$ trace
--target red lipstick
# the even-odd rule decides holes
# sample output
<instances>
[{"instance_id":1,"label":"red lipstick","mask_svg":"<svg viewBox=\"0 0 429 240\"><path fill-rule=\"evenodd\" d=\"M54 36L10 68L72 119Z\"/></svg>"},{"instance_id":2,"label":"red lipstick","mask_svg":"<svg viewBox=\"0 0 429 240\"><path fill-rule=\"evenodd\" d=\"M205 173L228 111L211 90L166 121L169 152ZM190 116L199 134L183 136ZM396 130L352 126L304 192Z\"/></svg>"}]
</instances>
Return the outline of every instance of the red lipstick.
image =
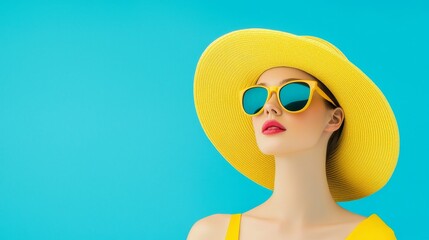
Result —
<instances>
[{"instance_id":1,"label":"red lipstick","mask_svg":"<svg viewBox=\"0 0 429 240\"><path fill-rule=\"evenodd\" d=\"M262 131L263 134L268 135L274 134L286 131L286 128L278 122L275 120L268 120L263 124Z\"/></svg>"}]
</instances>

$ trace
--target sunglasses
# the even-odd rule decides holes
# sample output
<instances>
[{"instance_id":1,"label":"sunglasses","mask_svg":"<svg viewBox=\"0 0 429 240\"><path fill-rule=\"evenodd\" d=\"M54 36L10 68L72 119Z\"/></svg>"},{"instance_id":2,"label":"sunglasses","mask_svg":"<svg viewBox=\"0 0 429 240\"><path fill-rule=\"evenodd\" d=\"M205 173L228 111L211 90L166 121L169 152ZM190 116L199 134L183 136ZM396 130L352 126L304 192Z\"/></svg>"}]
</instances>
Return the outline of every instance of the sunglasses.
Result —
<instances>
[{"instance_id":1,"label":"sunglasses","mask_svg":"<svg viewBox=\"0 0 429 240\"><path fill-rule=\"evenodd\" d=\"M316 91L325 99L335 106L337 105L319 88L316 80L292 80L280 86L270 86L270 87L259 85L254 85L240 91L241 106L245 113L250 116L254 116L261 113L265 104L269 99L272 93L275 92L281 106L288 112L293 113L297 113L305 111L309 106L313 96L314 91Z\"/></svg>"}]
</instances>

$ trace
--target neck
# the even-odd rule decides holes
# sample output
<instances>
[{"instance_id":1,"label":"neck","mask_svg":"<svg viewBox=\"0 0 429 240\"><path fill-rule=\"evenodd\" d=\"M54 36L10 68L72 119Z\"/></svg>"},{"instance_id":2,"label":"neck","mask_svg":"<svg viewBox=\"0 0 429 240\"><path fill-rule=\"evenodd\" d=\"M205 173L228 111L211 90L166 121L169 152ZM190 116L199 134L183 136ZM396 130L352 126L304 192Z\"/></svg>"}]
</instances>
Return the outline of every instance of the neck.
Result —
<instances>
[{"instance_id":1,"label":"neck","mask_svg":"<svg viewBox=\"0 0 429 240\"><path fill-rule=\"evenodd\" d=\"M327 180L325 167L326 165L326 145L319 144L313 148L298 152L287 154L287 156L275 156L275 177L273 194L265 203L267 207L274 211L269 211L274 218L293 222L297 224L308 223L316 223L325 219L335 211L341 210L330 193Z\"/></svg>"}]
</instances>

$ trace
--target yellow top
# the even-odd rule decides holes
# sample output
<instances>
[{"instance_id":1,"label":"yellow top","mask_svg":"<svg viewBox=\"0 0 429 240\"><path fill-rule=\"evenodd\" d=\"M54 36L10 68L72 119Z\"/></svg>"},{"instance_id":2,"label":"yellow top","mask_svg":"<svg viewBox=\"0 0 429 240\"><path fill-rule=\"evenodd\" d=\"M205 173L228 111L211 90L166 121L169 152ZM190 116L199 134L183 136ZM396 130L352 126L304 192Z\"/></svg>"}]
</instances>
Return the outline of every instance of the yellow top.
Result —
<instances>
[{"instance_id":1,"label":"yellow top","mask_svg":"<svg viewBox=\"0 0 429 240\"><path fill-rule=\"evenodd\" d=\"M345 240L359 240L363 239L368 240L396 240L396 237L393 231L388 225L384 223L382 219L375 214L368 217L357 225L357 226ZM239 240L239 233L240 227L241 213L231 215L230 221L226 236L226 240Z\"/></svg>"}]
</instances>

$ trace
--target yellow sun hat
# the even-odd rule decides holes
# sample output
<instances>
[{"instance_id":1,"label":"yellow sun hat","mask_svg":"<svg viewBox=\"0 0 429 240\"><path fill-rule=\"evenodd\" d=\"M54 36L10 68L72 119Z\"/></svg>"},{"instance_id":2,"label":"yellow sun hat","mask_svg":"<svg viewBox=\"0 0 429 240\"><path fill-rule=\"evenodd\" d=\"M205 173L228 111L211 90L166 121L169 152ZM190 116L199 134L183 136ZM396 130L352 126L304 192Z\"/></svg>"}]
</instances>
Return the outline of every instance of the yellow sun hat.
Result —
<instances>
[{"instance_id":1,"label":"yellow sun hat","mask_svg":"<svg viewBox=\"0 0 429 240\"><path fill-rule=\"evenodd\" d=\"M238 171L256 183L273 191L275 167L274 156L262 154L257 145L251 120L241 109L239 94L240 90L255 84L261 73L270 68L281 66L297 68L312 75L324 83L337 99L345 114L345 120L339 144L327 162L326 171L330 191L335 201L349 201L369 196L383 187L389 180L396 166L399 154L399 129L393 112L387 100L379 88L337 48L326 40L311 36L300 36L285 32L267 29L252 28L234 31L226 34L213 41L204 51L198 62L194 78L194 99L197 115L204 131L217 150Z\"/></svg>"}]
</instances>

